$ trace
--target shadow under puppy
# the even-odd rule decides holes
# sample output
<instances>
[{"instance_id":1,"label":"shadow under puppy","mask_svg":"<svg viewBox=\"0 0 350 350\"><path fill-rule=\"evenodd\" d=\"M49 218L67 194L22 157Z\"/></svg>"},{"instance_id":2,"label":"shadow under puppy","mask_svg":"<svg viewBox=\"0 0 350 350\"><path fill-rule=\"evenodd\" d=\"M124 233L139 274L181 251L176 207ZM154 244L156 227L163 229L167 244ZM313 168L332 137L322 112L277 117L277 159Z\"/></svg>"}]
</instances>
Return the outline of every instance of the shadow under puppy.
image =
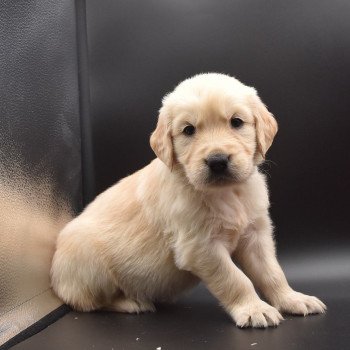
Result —
<instances>
[{"instance_id":1,"label":"shadow under puppy","mask_svg":"<svg viewBox=\"0 0 350 350\"><path fill-rule=\"evenodd\" d=\"M261 163L277 131L277 123L261 101L254 88L246 86L234 78L221 74L210 73L197 75L184 81L164 98L157 125L150 141L157 158L144 168L125 178L101 194L77 217L60 232L51 272L53 289L62 300L77 310L88 311L104 308L121 312L155 311L153 301L172 300L180 293L202 281L240 327L265 327L278 325L283 318L278 311L296 314L323 313L326 307L319 299L296 292L290 287L276 258L270 217L268 212L269 202L265 179L256 166ZM255 290L254 285L263 295L269 303L261 300ZM241 266L242 270L235 265L232 258Z\"/></svg>"}]
</instances>

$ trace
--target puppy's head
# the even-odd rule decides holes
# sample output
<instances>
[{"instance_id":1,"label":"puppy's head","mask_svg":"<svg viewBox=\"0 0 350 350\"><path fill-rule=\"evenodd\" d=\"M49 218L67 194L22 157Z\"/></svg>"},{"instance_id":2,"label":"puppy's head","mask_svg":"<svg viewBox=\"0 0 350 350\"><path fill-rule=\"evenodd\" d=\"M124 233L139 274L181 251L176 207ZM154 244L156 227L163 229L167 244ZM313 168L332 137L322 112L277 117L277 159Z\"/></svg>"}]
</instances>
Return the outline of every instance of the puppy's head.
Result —
<instances>
[{"instance_id":1,"label":"puppy's head","mask_svg":"<svg viewBox=\"0 0 350 350\"><path fill-rule=\"evenodd\" d=\"M196 188L201 190L213 187L230 185L246 180L251 174L255 165L261 163L277 131L277 123L258 96L255 89L244 85L236 79L222 74L209 73L195 76L180 83L173 92L165 96L160 111L157 127L151 136L150 142L152 148L158 157L171 169L175 166L182 167L190 183Z\"/></svg>"}]
</instances>

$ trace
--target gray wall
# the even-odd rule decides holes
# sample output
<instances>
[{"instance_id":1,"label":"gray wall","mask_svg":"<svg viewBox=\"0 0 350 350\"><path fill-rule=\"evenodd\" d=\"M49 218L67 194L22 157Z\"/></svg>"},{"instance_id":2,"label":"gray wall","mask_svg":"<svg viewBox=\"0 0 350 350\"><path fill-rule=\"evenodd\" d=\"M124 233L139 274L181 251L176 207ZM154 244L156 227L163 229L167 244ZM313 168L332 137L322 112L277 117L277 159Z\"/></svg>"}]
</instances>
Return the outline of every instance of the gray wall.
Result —
<instances>
[{"instance_id":1,"label":"gray wall","mask_svg":"<svg viewBox=\"0 0 350 350\"><path fill-rule=\"evenodd\" d=\"M350 89L350 23L349 19L350 5L349 1L251 1L207 0L195 1L157 0L141 1L107 1L87 0L88 41L89 47L91 108L97 193L126 175L147 164L154 156L149 146L149 135L154 127L162 96L185 78L200 72L214 71L228 73L257 88L262 98L278 119L280 130L269 154L266 169L270 175L272 214L275 223L280 252L304 249L308 251L318 248L338 248L350 243L346 221L349 208L350 150L350 103L348 97Z\"/></svg>"}]
</instances>

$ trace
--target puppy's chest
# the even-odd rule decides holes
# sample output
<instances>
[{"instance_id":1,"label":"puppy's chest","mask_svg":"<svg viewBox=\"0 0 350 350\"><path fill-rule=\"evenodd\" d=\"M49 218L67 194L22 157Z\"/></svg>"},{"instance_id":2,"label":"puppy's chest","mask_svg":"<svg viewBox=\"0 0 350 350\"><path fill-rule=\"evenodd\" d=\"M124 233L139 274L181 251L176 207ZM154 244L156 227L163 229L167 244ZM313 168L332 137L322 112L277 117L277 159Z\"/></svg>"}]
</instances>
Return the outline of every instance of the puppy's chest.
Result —
<instances>
[{"instance_id":1,"label":"puppy's chest","mask_svg":"<svg viewBox=\"0 0 350 350\"><path fill-rule=\"evenodd\" d=\"M249 206L249 202L233 191L228 191L228 192L210 197L207 203L209 210L209 218L213 223L213 230L212 234L213 238L217 238L226 242L230 245L235 245L240 235L252 221L252 217L253 215L251 206Z\"/></svg>"}]
</instances>

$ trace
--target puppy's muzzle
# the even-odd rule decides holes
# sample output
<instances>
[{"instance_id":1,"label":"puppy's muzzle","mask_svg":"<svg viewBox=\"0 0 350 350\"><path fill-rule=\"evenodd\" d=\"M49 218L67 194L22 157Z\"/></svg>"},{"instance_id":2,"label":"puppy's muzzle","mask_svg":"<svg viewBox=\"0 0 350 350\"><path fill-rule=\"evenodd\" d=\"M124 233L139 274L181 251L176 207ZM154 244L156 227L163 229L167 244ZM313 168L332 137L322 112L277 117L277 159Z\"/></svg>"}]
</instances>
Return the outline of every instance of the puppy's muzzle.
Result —
<instances>
[{"instance_id":1,"label":"puppy's muzzle","mask_svg":"<svg viewBox=\"0 0 350 350\"><path fill-rule=\"evenodd\" d=\"M223 154L213 154L208 157L205 161L205 162L209 168L212 176L219 176L224 175L226 174L228 169L229 155Z\"/></svg>"}]
</instances>

